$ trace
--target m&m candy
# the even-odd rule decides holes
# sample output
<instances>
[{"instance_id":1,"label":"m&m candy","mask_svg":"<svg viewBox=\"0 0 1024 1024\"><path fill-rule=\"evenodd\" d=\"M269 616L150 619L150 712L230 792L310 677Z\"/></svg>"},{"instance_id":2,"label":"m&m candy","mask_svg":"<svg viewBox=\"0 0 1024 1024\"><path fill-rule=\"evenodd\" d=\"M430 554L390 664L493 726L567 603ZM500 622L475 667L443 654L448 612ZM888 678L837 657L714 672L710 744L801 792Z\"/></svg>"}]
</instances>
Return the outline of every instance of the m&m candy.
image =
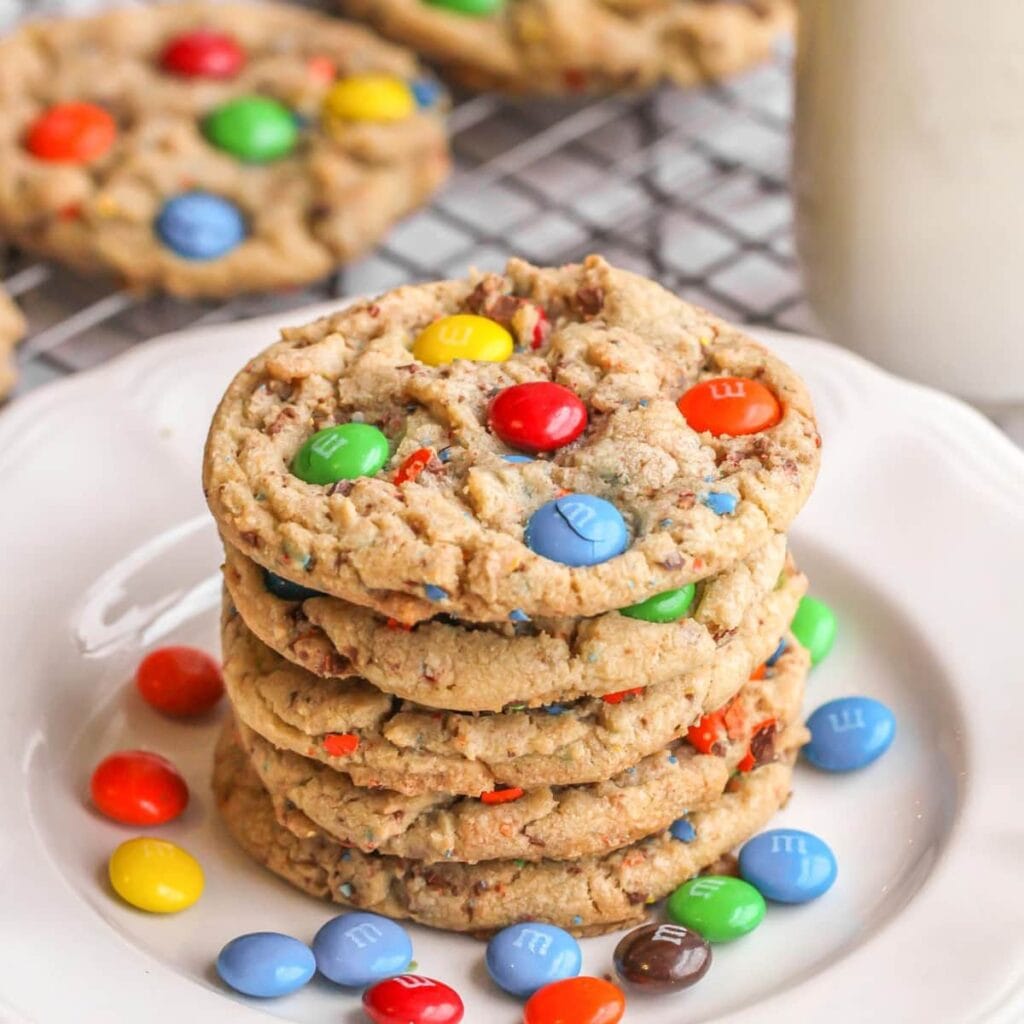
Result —
<instances>
[{"instance_id":1,"label":"m&m candy","mask_svg":"<svg viewBox=\"0 0 1024 1024\"><path fill-rule=\"evenodd\" d=\"M765 900L759 891L747 882L733 877L709 875L694 878L677 888L670 896L666 905L668 916L675 922L695 931L713 944L732 941L754 930L762 921L766 911Z\"/></svg>"},{"instance_id":2,"label":"m&m candy","mask_svg":"<svg viewBox=\"0 0 1024 1024\"><path fill-rule=\"evenodd\" d=\"M419 975L406 974L381 981L364 992L362 1000L365 1013L375 1024L459 1024L464 1015L464 1005L457 992L442 982Z\"/></svg>"},{"instance_id":3,"label":"m&m candy","mask_svg":"<svg viewBox=\"0 0 1024 1024\"><path fill-rule=\"evenodd\" d=\"M554 382L538 381L514 385L499 392L490 403L488 417L489 427L501 440L512 447L533 453L551 451L569 444L583 432L588 422L587 406L569 389Z\"/></svg>"},{"instance_id":4,"label":"m&m candy","mask_svg":"<svg viewBox=\"0 0 1024 1024\"><path fill-rule=\"evenodd\" d=\"M335 120L345 122L395 122L405 120L417 111L416 97L411 87L403 80L394 76L378 73L367 73L348 77L336 82L328 91L323 102L323 114L328 126Z\"/></svg>"},{"instance_id":5,"label":"m&m candy","mask_svg":"<svg viewBox=\"0 0 1024 1024\"><path fill-rule=\"evenodd\" d=\"M284 157L292 151L298 138L298 127L291 112L276 100L261 96L243 96L229 101L208 114L203 124L204 135L212 144L246 162L263 163Z\"/></svg>"},{"instance_id":6,"label":"m&m candy","mask_svg":"<svg viewBox=\"0 0 1024 1024\"><path fill-rule=\"evenodd\" d=\"M614 952L614 963L617 974L625 981L650 992L673 991L691 986L701 979L710 968L712 956L709 942L697 933L680 925L669 923L656 923L642 926L628 933L617 945Z\"/></svg>"},{"instance_id":7,"label":"m&m candy","mask_svg":"<svg viewBox=\"0 0 1024 1024\"><path fill-rule=\"evenodd\" d=\"M226 198L210 193L195 191L171 198L164 204L154 224L158 236L176 255L188 260L207 260L219 258L236 248L246 237L245 219L236 205Z\"/></svg>"},{"instance_id":8,"label":"m&m candy","mask_svg":"<svg viewBox=\"0 0 1024 1024\"><path fill-rule=\"evenodd\" d=\"M488 15L497 12L503 6L504 0L423 0L432 6L443 8L463 15L478 16Z\"/></svg>"},{"instance_id":9,"label":"m&m candy","mask_svg":"<svg viewBox=\"0 0 1024 1024\"><path fill-rule=\"evenodd\" d=\"M569 494L542 505L529 519L525 532L525 542L530 549L545 558L571 566L587 566L601 563L623 552L628 544L628 533L621 513L609 502L595 496L583 494Z\"/></svg>"},{"instance_id":10,"label":"m&m candy","mask_svg":"<svg viewBox=\"0 0 1024 1024\"><path fill-rule=\"evenodd\" d=\"M223 681L218 663L203 651L185 646L170 646L155 650L146 656L138 666L135 682L139 693L147 703L166 714L178 717L190 717L200 715L211 709L220 699L224 693Z\"/></svg>"},{"instance_id":11,"label":"m&m candy","mask_svg":"<svg viewBox=\"0 0 1024 1024\"><path fill-rule=\"evenodd\" d=\"M189 792L185 781L172 763L159 755L139 750L129 750L112 754L102 760L91 775L90 790L93 803L106 816L121 823L142 826L163 824L179 816L188 804Z\"/></svg>"},{"instance_id":12,"label":"m&m candy","mask_svg":"<svg viewBox=\"0 0 1024 1024\"><path fill-rule=\"evenodd\" d=\"M683 587L663 592L636 604L620 609L620 614L633 618L658 623L667 623L676 621L686 615L692 604L695 593L695 584L691 583Z\"/></svg>"},{"instance_id":13,"label":"m&m candy","mask_svg":"<svg viewBox=\"0 0 1024 1024\"><path fill-rule=\"evenodd\" d=\"M538 990L524 1006L523 1024L606 1024L617 1024L625 1012L625 998L622 990L612 983L601 978L582 976L556 982Z\"/></svg>"},{"instance_id":14,"label":"m&m candy","mask_svg":"<svg viewBox=\"0 0 1024 1024\"><path fill-rule=\"evenodd\" d=\"M868 697L844 697L829 702L816 709L807 720L806 725L811 734L811 740L801 751L807 761L817 767L830 772L848 772L867 766L881 756L891 746L895 733L895 716L885 704Z\"/></svg>"},{"instance_id":15,"label":"m&m candy","mask_svg":"<svg viewBox=\"0 0 1024 1024\"><path fill-rule=\"evenodd\" d=\"M243 994L260 998L272 998L292 993L309 982L316 970L316 964L312 951L301 941L285 934L274 932L257 932L240 936L227 943L221 950L216 962L217 971L222 980L233 989Z\"/></svg>"},{"instance_id":16,"label":"m&m candy","mask_svg":"<svg viewBox=\"0 0 1024 1024\"><path fill-rule=\"evenodd\" d=\"M837 631L837 623L835 615L831 608L820 600L806 594L801 600L790 627L791 631L802 646L807 649L811 657L812 665L816 665L828 655L834 643Z\"/></svg>"},{"instance_id":17,"label":"m&m candy","mask_svg":"<svg viewBox=\"0 0 1024 1024\"><path fill-rule=\"evenodd\" d=\"M91 103L75 101L53 105L37 118L29 128L25 140L26 150L38 159L53 162L84 164L98 159L107 153L113 145L117 135L117 126L112 116L103 108Z\"/></svg>"},{"instance_id":18,"label":"m&m candy","mask_svg":"<svg viewBox=\"0 0 1024 1024\"><path fill-rule=\"evenodd\" d=\"M311 484L328 484L343 480L375 475L389 459L388 438L377 428L366 423L351 422L320 430L306 441L292 461L291 472L300 479Z\"/></svg>"},{"instance_id":19,"label":"m&m candy","mask_svg":"<svg viewBox=\"0 0 1024 1024\"><path fill-rule=\"evenodd\" d=\"M264 568L262 573L264 586L267 591L279 599L293 602L304 601L313 597L324 596L320 592L293 582Z\"/></svg>"},{"instance_id":20,"label":"m&m candy","mask_svg":"<svg viewBox=\"0 0 1024 1024\"><path fill-rule=\"evenodd\" d=\"M806 832L790 829L773 829L760 834L751 839L741 848L739 856L739 869L744 879L754 885L763 896L776 902L793 904L806 902L822 895L831 887L837 876L836 860L829 846L817 836Z\"/></svg>"},{"instance_id":21,"label":"m&m candy","mask_svg":"<svg viewBox=\"0 0 1024 1024\"><path fill-rule=\"evenodd\" d=\"M365 912L354 912L335 917L320 928L313 940L312 947L318 969L329 979L340 985L351 987L363 987L386 978L399 974L407 968L412 958L412 943L407 932L396 922L376 914Z\"/></svg>"},{"instance_id":22,"label":"m&m candy","mask_svg":"<svg viewBox=\"0 0 1024 1024\"><path fill-rule=\"evenodd\" d=\"M204 879L201 867L191 855L173 843L161 839L140 837L123 842L112 854L108 863L109 880L116 893L129 904L143 910L154 913L174 913L187 908L196 902L203 892Z\"/></svg>"},{"instance_id":23,"label":"m&m candy","mask_svg":"<svg viewBox=\"0 0 1024 1024\"><path fill-rule=\"evenodd\" d=\"M488 941L486 953L486 966L491 977L499 987L515 996L527 997L543 986L559 980L578 976L582 963L582 953L578 942L571 934L554 925L537 922L524 922L504 928Z\"/></svg>"},{"instance_id":24,"label":"m&m candy","mask_svg":"<svg viewBox=\"0 0 1024 1024\"><path fill-rule=\"evenodd\" d=\"M412 354L418 361L435 366L448 364L457 359L473 361L502 362L510 357L514 348L513 336L501 325L485 317L469 314L457 314L439 319L420 332L413 344Z\"/></svg>"},{"instance_id":25,"label":"m&m candy","mask_svg":"<svg viewBox=\"0 0 1024 1024\"><path fill-rule=\"evenodd\" d=\"M227 34L205 29L198 29L175 37L167 44L161 56L160 63L165 71L184 77L202 77L216 79L229 79L238 74L245 62L245 52L233 37Z\"/></svg>"},{"instance_id":26,"label":"m&m candy","mask_svg":"<svg viewBox=\"0 0 1024 1024\"><path fill-rule=\"evenodd\" d=\"M777 424L782 416L781 406L774 394L760 382L744 378L726 377L700 381L678 399L678 408L692 429L699 432L707 431L714 435L745 435L765 430Z\"/></svg>"}]
</instances>

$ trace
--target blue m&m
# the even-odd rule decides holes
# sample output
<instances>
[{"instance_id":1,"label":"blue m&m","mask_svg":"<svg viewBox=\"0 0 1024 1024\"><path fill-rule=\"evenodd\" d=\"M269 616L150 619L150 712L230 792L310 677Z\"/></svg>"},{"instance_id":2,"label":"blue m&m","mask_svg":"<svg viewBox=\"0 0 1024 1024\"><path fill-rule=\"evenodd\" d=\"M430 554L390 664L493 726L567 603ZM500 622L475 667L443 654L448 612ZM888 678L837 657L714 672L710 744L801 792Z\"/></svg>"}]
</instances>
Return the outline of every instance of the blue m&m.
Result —
<instances>
[{"instance_id":1,"label":"blue m&m","mask_svg":"<svg viewBox=\"0 0 1024 1024\"><path fill-rule=\"evenodd\" d=\"M569 494L542 505L529 519L525 533L525 540L528 547L540 556L574 567L596 565L622 553L628 544L628 534L622 515L614 505L598 497L585 494Z\"/></svg>"},{"instance_id":2,"label":"blue m&m","mask_svg":"<svg viewBox=\"0 0 1024 1024\"><path fill-rule=\"evenodd\" d=\"M386 978L401 974L408 966L412 958L412 944L408 934L400 925L385 917L367 912L354 912L335 917L322 926L314 938L312 946L318 968L326 977L340 985L351 987L364 987Z\"/></svg>"},{"instance_id":3,"label":"blue m&m","mask_svg":"<svg viewBox=\"0 0 1024 1024\"><path fill-rule=\"evenodd\" d=\"M155 230L162 242L178 256L191 260L211 260L223 256L238 246L246 236L245 220L237 206L223 197L208 192L194 191L174 197L165 203L156 220Z\"/></svg>"},{"instance_id":4,"label":"blue m&m","mask_svg":"<svg viewBox=\"0 0 1024 1024\"><path fill-rule=\"evenodd\" d=\"M282 600L291 602L304 601L312 597L324 596L321 592L311 589L280 576L264 568L263 573L263 581L265 589L274 596Z\"/></svg>"},{"instance_id":5,"label":"blue m&m","mask_svg":"<svg viewBox=\"0 0 1024 1024\"><path fill-rule=\"evenodd\" d=\"M274 932L258 932L239 936L225 945L217 958L217 972L225 983L237 991L250 996L265 998L282 996L295 991L310 981L316 969L314 955L307 945L290 936Z\"/></svg>"},{"instance_id":6,"label":"blue m&m","mask_svg":"<svg viewBox=\"0 0 1024 1024\"><path fill-rule=\"evenodd\" d=\"M488 943L486 954L486 966L493 980L504 990L512 995L525 998L547 984L579 975L582 957L580 946L573 936L557 926L536 922L524 922L507 927L495 935Z\"/></svg>"},{"instance_id":7,"label":"blue m&m","mask_svg":"<svg viewBox=\"0 0 1024 1024\"><path fill-rule=\"evenodd\" d=\"M791 829L774 829L757 835L743 846L739 855L739 868L743 879L750 883L766 898L776 902L792 904L804 903L823 895L834 884L837 874L836 860L829 846L817 836L803 831Z\"/></svg>"},{"instance_id":8,"label":"blue m&m","mask_svg":"<svg viewBox=\"0 0 1024 1024\"><path fill-rule=\"evenodd\" d=\"M814 766L830 772L848 772L867 766L883 754L892 743L895 733L895 716L885 704L868 697L845 697L828 702L814 711L805 723L811 734L810 742L803 748L803 756Z\"/></svg>"}]
</instances>

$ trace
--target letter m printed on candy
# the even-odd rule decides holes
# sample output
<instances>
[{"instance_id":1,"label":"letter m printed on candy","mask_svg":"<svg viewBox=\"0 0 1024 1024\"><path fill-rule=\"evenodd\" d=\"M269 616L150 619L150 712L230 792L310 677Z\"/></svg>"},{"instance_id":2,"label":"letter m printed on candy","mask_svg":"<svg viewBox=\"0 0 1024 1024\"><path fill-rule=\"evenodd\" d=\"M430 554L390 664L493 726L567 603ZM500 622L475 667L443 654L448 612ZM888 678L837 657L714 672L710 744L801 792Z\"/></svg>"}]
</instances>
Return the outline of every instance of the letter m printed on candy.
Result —
<instances>
[{"instance_id":1,"label":"letter m printed on candy","mask_svg":"<svg viewBox=\"0 0 1024 1024\"><path fill-rule=\"evenodd\" d=\"M790 853L795 852L801 855L805 855L808 853L804 837L787 834L776 834L772 836L771 853Z\"/></svg>"},{"instance_id":2,"label":"letter m printed on candy","mask_svg":"<svg viewBox=\"0 0 1024 1024\"><path fill-rule=\"evenodd\" d=\"M707 899L715 895L724 883L725 879L716 877L709 877L705 878L700 878L689 887L689 895L701 899Z\"/></svg>"},{"instance_id":3,"label":"letter m printed on candy","mask_svg":"<svg viewBox=\"0 0 1024 1024\"><path fill-rule=\"evenodd\" d=\"M436 983L432 980L423 976L413 975L399 975L390 980L406 989L413 989L429 987L436 987Z\"/></svg>"},{"instance_id":4,"label":"letter m printed on candy","mask_svg":"<svg viewBox=\"0 0 1024 1024\"><path fill-rule=\"evenodd\" d=\"M840 733L855 729L862 729L867 727L864 721L862 709L858 707L853 709L845 708L839 713L834 712L828 713L828 719L834 733Z\"/></svg>"},{"instance_id":5,"label":"letter m printed on candy","mask_svg":"<svg viewBox=\"0 0 1024 1024\"><path fill-rule=\"evenodd\" d=\"M687 929L680 925L668 924L662 924L656 929L651 938L651 942L668 942L674 945L682 945L687 937L688 933Z\"/></svg>"},{"instance_id":6,"label":"letter m printed on candy","mask_svg":"<svg viewBox=\"0 0 1024 1024\"><path fill-rule=\"evenodd\" d=\"M732 398L742 398L746 397L745 381L740 380L725 380L713 381L710 385L709 389L711 397L716 400Z\"/></svg>"},{"instance_id":7,"label":"letter m printed on candy","mask_svg":"<svg viewBox=\"0 0 1024 1024\"><path fill-rule=\"evenodd\" d=\"M345 937L354 943L356 947L361 949L376 943L383 935L380 929L375 925L369 922L363 922L344 932Z\"/></svg>"},{"instance_id":8,"label":"letter m printed on candy","mask_svg":"<svg viewBox=\"0 0 1024 1024\"><path fill-rule=\"evenodd\" d=\"M552 944L552 937L533 929L523 929L517 936L512 945L518 948L526 948L528 952L542 957L546 956Z\"/></svg>"}]
</instances>

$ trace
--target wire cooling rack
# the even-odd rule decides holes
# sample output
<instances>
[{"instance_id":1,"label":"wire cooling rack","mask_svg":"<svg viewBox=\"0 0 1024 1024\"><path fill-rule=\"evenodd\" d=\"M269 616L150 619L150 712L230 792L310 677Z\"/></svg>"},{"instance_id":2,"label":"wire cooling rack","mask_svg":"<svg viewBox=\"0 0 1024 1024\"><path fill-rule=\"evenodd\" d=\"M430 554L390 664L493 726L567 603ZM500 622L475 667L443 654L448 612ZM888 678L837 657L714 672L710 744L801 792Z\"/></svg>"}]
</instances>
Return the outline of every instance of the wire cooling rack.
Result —
<instances>
[{"instance_id":1,"label":"wire cooling rack","mask_svg":"<svg viewBox=\"0 0 1024 1024\"><path fill-rule=\"evenodd\" d=\"M781 51L773 61L724 85L686 91L666 87L647 96L602 98L588 101L509 100L487 94L458 99L451 118L456 173L433 204L401 223L370 256L308 289L241 297L224 302L186 302L163 296L141 297L112 289L108 281L84 278L15 252L6 262L5 284L27 314L31 332L18 353L23 375L17 394L48 381L98 365L150 337L189 326L287 310L316 300L381 291L403 282L459 275L472 266L497 270L512 253L543 263L560 263L598 251L614 263L650 275L687 298L737 321L813 331L813 321L804 303L793 254L787 172L791 107L790 54Z\"/></svg>"}]
</instances>

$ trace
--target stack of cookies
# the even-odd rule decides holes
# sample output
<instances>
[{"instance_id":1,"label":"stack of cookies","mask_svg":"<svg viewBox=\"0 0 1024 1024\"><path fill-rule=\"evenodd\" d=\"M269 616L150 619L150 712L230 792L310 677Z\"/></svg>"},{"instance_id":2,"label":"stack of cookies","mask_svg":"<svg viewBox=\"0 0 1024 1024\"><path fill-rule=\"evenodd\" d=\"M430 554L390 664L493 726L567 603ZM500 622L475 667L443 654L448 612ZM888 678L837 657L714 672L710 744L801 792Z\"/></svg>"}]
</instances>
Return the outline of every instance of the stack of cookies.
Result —
<instances>
[{"instance_id":1,"label":"stack of cookies","mask_svg":"<svg viewBox=\"0 0 1024 1024\"><path fill-rule=\"evenodd\" d=\"M758 831L789 796L792 761L805 736L799 709L809 657L786 632L807 584L788 553L785 531L813 488L821 443L805 386L777 357L729 326L646 280L591 257L582 264L544 270L513 259L504 274L402 288L295 330L247 365L230 386L213 420L205 455L204 486L224 542L223 672L234 713L216 752L215 789L227 827L252 856L304 890L345 904L448 929L486 933L518 920L540 918L584 935L626 926L645 916L646 908Z\"/></svg>"}]
</instances>

